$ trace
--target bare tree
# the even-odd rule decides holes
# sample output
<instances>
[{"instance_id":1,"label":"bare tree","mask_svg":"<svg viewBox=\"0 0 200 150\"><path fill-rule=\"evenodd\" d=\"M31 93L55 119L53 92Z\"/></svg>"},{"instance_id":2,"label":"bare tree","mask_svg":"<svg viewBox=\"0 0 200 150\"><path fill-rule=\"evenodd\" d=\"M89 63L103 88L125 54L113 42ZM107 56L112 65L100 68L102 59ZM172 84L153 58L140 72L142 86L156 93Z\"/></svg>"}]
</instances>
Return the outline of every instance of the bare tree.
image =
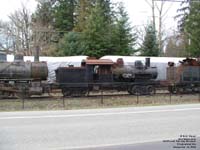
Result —
<instances>
[{"instance_id":1,"label":"bare tree","mask_svg":"<svg viewBox=\"0 0 200 150\"><path fill-rule=\"evenodd\" d=\"M164 18L163 13L163 9L165 2L166 1L161 1L160 4L160 6L158 6L157 2L156 5L158 12L159 15L158 16L159 21L157 22L159 22L158 37L158 43L160 54L161 55L163 51L163 29L162 31L163 23L163 16Z\"/></svg>"},{"instance_id":2,"label":"bare tree","mask_svg":"<svg viewBox=\"0 0 200 150\"><path fill-rule=\"evenodd\" d=\"M160 52L159 52L161 56L163 52L164 42L166 41L166 37L164 37L165 30L164 32L163 28L164 22L166 18L166 16L172 5L172 2L167 8L165 4L166 4L166 0L145 0L152 9L152 16L153 24L156 30L157 27L158 29L157 28L158 34L158 43ZM157 22L155 18L155 14L158 15L158 26L156 26L156 22ZM173 1L168 1L168 3L171 2Z\"/></svg>"},{"instance_id":3,"label":"bare tree","mask_svg":"<svg viewBox=\"0 0 200 150\"><path fill-rule=\"evenodd\" d=\"M31 15L28 9L22 4L22 8L16 11L10 15L9 14L10 23L12 26L12 34L15 38L15 46L16 51L20 51L24 53L26 55L32 55L32 52L30 48L31 32Z\"/></svg>"},{"instance_id":4,"label":"bare tree","mask_svg":"<svg viewBox=\"0 0 200 150\"><path fill-rule=\"evenodd\" d=\"M9 24L6 22L0 21L0 51L3 51L8 53L9 49L11 49L12 45L11 47L12 43L11 43L12 41L12 36L10 36L9 32L10 31L6 29L9 28Z\"/></svg>"},{"instance_id":5,"label":"bare tree","mask_svg":"<svg viewBox=\"0 0 200 150\"><path fill-rule=\"evenodd\" d=\"M0 24L0 49L5 51L8 53L13 53L20 52L24 54L25 55L32 55L32 52L30 43L32 34L31 29L31 15L28 9L22 4L22 5L21 9L17 10L13 13L8 16L10 21L6 22L1 21Z\"/></svg>"},{"instance_id":6,"label":"bare tree","mask_svg":"<svg viewBox=\"0 0 200 150\"><path fill-rule=\"evenodd\" d=\"M56 50L56 45L59 39L59 32L54 30L53 26L54 20L53 12L52 8L56 1L57 0L36 0L38 3L36 10L32 15L32 37L34 46L37 47L39 46L41 51L40 54L45 55L53 55L52 52L53 54Z\"/></svg>"},{"instance_id":7,"label":"bare tree","mask_svg":"<svg viewBox=\"0 0 200 150\"><path fill-rule=\"evenodd\" d=\"M168 38L166 44L166 49L165 56L170 57L185 57L189 56L189 55L186 50L187 46L188 46L188 42L187 38L184 34L174 31L173 35L172 35L169 37Z\"/></svg>"}]
</instances>

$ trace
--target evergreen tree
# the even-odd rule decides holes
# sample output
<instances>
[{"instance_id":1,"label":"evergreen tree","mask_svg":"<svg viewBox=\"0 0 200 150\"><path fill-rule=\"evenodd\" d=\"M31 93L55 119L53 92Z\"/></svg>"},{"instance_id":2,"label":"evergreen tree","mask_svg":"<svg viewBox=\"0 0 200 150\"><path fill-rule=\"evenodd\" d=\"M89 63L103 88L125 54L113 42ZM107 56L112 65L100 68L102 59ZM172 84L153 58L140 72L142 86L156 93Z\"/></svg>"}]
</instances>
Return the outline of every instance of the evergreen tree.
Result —
<instances>
[{"instance_id":1,"label":"evergreen tree","mask_svg":"<svg viewBox=\"0 0 200 150\"><path fill-rule=\"evenodd\" d=\"M37 0L38 4L35 12L32 16L32 22L35 23L33 24L37 26L48 27L52 27L53 19L53 6L55 2L51 0Z\"/></svg>"},{"instance_id":2,"label":"evergreen tree","mask_svg":"<svg viewBox=\"0 0 200 150\"><path fill-rule=\"evenodd\" d=\"M75 32L68 32L70 33L66 33L63 38L59 41L58 46L58 48L59 50L57 55L62 56L69 56L78 55L82 55L84 52L85 47L83 42L81 33Z\"/></svg>"},{"instance_id":3,"label":"evergreen tree","mask_svg":"<svg viewBox=\"0 0 200 150\"><path fill-rule=\"evenodd\" d=\"M190 10L190 8L191 0L186 0L182 2L181 5L182 7L181 8L177 10L178 14L175 18L178 19L178 27L181 32L184 32L185 22L187 20Z\"/></svg>"},{"instance_id":4,"label":"evergreen tree","mask_svg":"<svg viewBox=\"0 0 200 150\"><path fill-rule=\"evenodd\" d=\"M108 0L96 0L95 6L92 8L91 13L87 21L86 28L83 32L86 48L85 54L91 56L99 57L103 56L107 54L112 54L112 52L110 48L112 43L111 40L112 35L111 30L111 23L112 18L111 14L110 1Z\"/></svg>"},{"instance_id":5,"label":"evergreen tree","mask_svg":"<svg viewBox=\"0 0 200 150\"><path fill-rule=\"evenodd\" d=\"M74 29L75 31L80 32L84 31L86 27L87 20L91 12L91 8L92 8L94 0L78 0L78 2L75 13L76 14L76 18L75 22L76 21Z\"/></svg>"},{"instance_id":6,"label":"evergreen tree","mask_svg":"<svg viewBox=\"0 0 200 150\"><path fill-rule=\"evenodd\" d=\"M199 30L200 22L200 2L195 0L196 1L190 0L188 0L183 3L182 8L181 8L178 10L179 14L178 13L177 18L179 18L179 29L182 35L183 33L187 39L187 45L186 50L188 54L186 55L191 56L199 56L200 54L200 46L199 42L200 38L200 28Z\"/></svg>"},{"instance_id":7,"label":"evergreen tree","mask_svg":"<svg viewBox=\"0 0 200 150\"><path fill-rule=\"evenodd\" d=\"M156 32L152 24L148 25L146 29L146 33L144 39L143 46L141 48L141 55L146 56L159 56L159 49L157 41Z\"/></svg>"},{"instance_id":8,"label":"evergreen tree","mask_svg":"<svg viewBox=\"0 0 200 150\"><path fill-rule=\"evenodd\" d=\"M54 54L56 53L59 55L77 55L82 54L90 56L100 57L106 55L127 55L131 54L136 40L132 33L132 29L128 21L128 16L124 9L122 3L119 7L115 15L114 14L113 4L108 0L39 0L39 6L35 14L34 13L35 18L41 20L41 24L49 28L48 29L44 28L45 32L39 35L44 35L45 39L48 37L48 42L53 40L58 42L58 47ZM44 46L48 47L52 44L48 44ZM52 52L55 47L54 45L51 51ZM54 32L55 29L59 32Z\"/></svg>"},{"instance_id":9,"label":"evergreen tree","mask_svg":"<svg viewBox=\"0 0 200 150\"><path fill-rule=\"evenodd\" d=\"M54 11L54 28L59 31L72 31L74 27L74 22L75 18L74 15L76 3L77 3L76 0L57 0L55 4L53 9Z\"/></svg>"},{"instance_id":10,"label":"evergreen tree","mask_svg":"<svg viewBox=\"0 0 200 150\"><path fill-rule=\"evenodd\" d=\"M119 3L119 5L116 19L116 23L113 29L114 29L113 34L113 43L115 47L115 49L114 54L119 55L131 55L129 54L133 53L133 46L135 45L136 39L136 35L132 33L132 29L129 22L129 18L127 13L124 8L123 3Z\"/></svg>"},{"instance_id":11,"label":"evergreen tree","mask_svg":"<svg viewBox=\"0 0 200 150\"><path fill-rule=\"evenodd\" d=\"M187 20L185 20L184 32L185 32L188 37L189 43L188 49L187 51L189 52L190 56L200 56L200 27L200 2L191 2L190 5L190 10L188 15Z\"/></svg>"}]
</instances>

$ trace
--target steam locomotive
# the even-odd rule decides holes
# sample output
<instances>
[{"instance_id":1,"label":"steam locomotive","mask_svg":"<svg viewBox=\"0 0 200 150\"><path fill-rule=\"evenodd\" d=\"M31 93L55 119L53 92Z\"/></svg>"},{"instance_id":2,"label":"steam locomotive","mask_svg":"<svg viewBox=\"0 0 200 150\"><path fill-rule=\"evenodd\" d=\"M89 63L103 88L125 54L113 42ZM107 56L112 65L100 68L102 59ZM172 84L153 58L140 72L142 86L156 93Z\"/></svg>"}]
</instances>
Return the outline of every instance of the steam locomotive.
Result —
<instances>
[{"instance_id":1,"label":"steam locomotive","mask_svg":"<svg viewBox=\"0 0 200 150\"><path fill-rule=\"evenodd\" d=\"M48 85L44 83L42 83L46 81L48 74L48 68L46 62L41 62L37 61L33 62L24 62L23 59L23 55L19 54L18 53L15 57L14 62L10 62L2 61L0 63L0 97L7 97L15 95L19 97L23 97L24 96L28 97L32 95L40 95L45 92L45 87L48 87Z\"/></svg>"},{"instance_id":2,"label":"steam locomotive","mask_svg":"<svg viewBox=\"0 0 200 150\"><path fill-rule=\"evenodd\" d=\"M56 82L59 83L61 89L64 96L78 96L85 95L88 91L100 90L113 89L119 91L128 91L129 94L136 95L146 95L155 94L157 88L165 89L167 86L169 92L174 94L177 93L195 93L200 92L200 60L197 59L187 58L183 60L176 67L174 62L169 62L166 68L166 80L157 80L158 72L157 67L151 67L150 58L146 58L144 65L141 60L136 60L133 65L126 65L121 57L115 63L109 59L91 60L86 60L82 63L81 67L72 67L74 66L66 67L61 67L56 70Z\"/></svg>"},{"instance_id":3,"label":"steam locomotive","mask_svg":"<svg viewBox=\"0 0 200 150\"><path fill-rule=\"evenodd\" d=\"M157 67L150 67L150 59L147 57L145 65L140 61L136 61L134 66L128 66L124 65L123 59L118 59L116 63L108 59L88 59L82 62L81 67L75 67L71 66L67 67L59 67L56 71L56 81L59 85L62 90L63 96L79 96L84 95L88 92L96 90L105 90L109 89L110 90L127 91L131 94L153 94L155 90L156 83L158 83L153 80L157 78Z\"/></svg>"},{"instance_id":4,"label":"steam locomotive","mask_svg":"<svg viewBox=\"0 0 200 150\"><path fill-rule=\"evenodd\" d=\"M86 59L82 61L81 66L75 67L71 65L66 67L59 67L55 70L56 78L56 82L52 83L47 83L48 71L48 67L46 62L38 62L39 58L34 62L29 61L25 62L23 60L23 55L17 54L13 62L0 61L0 98L4 97L15 96L22 98L23 97L29 97L33 95L41 95L45 93L50 93L54 89L61 89L63 96L82 96L87 94L91 91L112 90L122 91L126 91L130 94L135 95L154 94L157 87L163 86L168 87L168 89L171 93L188 92L199 92L200 86L200 61L193 59L188 58L182 61L180 65L176 67L173 62L169 62L169 66L167 68L167 78L165 86L161 84L162 82L156 79L158 75L157 67L152 67L151 65L150 58L146 58L144 63L140 60L136 60L133 65L129 65L125 64L123 59L119 58L115 63L110 59Z\"/></svg>"},{"instance_id":5,"label":"steam locomotive","mask_svg":"<svg viewBox=\"0 0 200 150\"><path fill-rule=\"evenodd\" d=\"M52 88L57 88L61 89L64 96L80 96L84 95L89 92L95 90L105 90L109 89L121 91L127 91L131 94L149 94L153 92L155 83L154 80L157 76L157 71L155 67L150 67L150 59L146 59L146 63L145 65L140 61L136 61L134 66L128 66L124 65L123 59L119 59L116 63L108 59L87 59L82 62L80 67L75 67L71 66L65 67L60 67L55 70L56 76L56 82L52 84L47 83L48 71L48 67L46 62L39 62L39 57L35 57L37 61L33 62L28 61L26 62L23 61L23 54L16 54L13 62L1 61L0 64L0 93L1 97L6 97L15 95L19 97L29 97L33 95L41 95L44 93L50 93L52 90Z\"/></svg>"}]
</instances>

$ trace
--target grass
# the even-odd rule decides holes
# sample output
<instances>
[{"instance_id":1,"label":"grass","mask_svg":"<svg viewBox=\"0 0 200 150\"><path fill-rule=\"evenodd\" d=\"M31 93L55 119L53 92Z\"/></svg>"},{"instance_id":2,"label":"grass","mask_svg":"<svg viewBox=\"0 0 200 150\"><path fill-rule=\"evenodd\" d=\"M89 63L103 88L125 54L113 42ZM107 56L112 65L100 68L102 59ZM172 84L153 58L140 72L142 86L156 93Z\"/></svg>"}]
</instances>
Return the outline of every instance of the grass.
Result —
<instances>
[{"instance_id":1,"label":"grass","mask_svg":"<svg viewBox=\"0 0 200 150\"><path fill-rule=\"evenodd\" d=\"M0 100L0 111L20 111L24 110L28 111L37 110L63 110L80 109L99 108L103 108L120 107L141 106L154 106L159 105L178 104L199 103L200 103L199 97L198 93L197 95L172 95L170 101L170 97L167 93L166 95L146 96L104 96L103 98L100 96L96 98L92 97L78 98L66 98L65 97L64 102L62 98L56 98L40 99L42 98L25 100L23 104L23 100L9 99Z\"/></svg>"}]
</instances>

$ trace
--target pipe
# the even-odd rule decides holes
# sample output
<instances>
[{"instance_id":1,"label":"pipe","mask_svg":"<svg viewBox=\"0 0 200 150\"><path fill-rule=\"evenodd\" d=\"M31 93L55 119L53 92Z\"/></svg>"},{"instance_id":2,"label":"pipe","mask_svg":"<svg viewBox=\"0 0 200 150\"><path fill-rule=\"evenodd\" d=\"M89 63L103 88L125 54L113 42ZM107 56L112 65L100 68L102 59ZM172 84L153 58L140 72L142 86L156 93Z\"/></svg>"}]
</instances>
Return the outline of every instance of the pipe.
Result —
<instances>
[{"instance_id":1,"label":"pipe","mask_svg":"<svg viewBox=\"0 0 200 150\"><path fill-rule=\"evenodd\" d=\"M35 62L39 62L39 55L40 47L38 46L36 46L36 47L35 51L36 49L34 59Z\"/></svg>"}]
</instances>

